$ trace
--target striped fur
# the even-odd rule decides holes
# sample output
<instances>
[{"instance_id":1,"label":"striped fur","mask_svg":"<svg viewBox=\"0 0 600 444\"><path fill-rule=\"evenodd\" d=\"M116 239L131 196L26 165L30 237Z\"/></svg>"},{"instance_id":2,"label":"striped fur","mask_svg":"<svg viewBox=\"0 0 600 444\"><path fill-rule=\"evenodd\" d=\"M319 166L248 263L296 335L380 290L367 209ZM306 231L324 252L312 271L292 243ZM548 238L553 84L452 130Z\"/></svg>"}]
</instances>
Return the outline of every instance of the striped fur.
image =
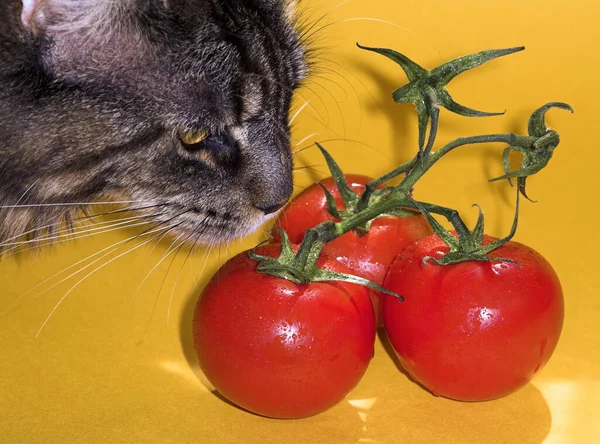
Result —
<instances>
[{"instance_id":1,"label":"striped fur","mask_svg":"<svg viewBox=\"0 0 600 444\"><path fill-rule=\"evenodd\" d=\"M34 228L49 224L79 208L77 203L116 197L134 202L133 207L161 205L160 223L167 221L200 242L222 241L249 234L270 217L268 209L287 199L292 191L288 114L292 94L307 73L304 48L291 17L295 2L284 0L25 0L0 2L0 206L0 242ZM208 142L191 148L181 144L179 135L185 131L209 132ZM14 204L35 206L14 208Z\"/></svg>"}]
</instances>

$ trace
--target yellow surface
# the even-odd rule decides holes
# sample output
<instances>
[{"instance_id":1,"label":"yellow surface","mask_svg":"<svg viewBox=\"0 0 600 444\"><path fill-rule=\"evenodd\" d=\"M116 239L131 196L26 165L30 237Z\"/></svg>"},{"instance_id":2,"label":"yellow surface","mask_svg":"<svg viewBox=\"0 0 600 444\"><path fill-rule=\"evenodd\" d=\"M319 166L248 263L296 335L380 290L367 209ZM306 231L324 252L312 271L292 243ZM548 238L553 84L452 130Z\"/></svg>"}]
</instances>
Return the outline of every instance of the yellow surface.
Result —
<instances>
[{"instance_id":1,"label":"yellow surface","mask_svg":"<svg viewBox=\"0 0 600 444\"><path fill-rule=\"evenodd\" d=\"M189 332L193 304L204 282L230 254L254 243L257 238L211 252L194 252L184 265L185 254L169 256L157 267L170 245L145 246L104 265L116 253L82 269L99 255L70 269L65 268L131 235L127 229L68 243L36 253L7 258L0 263L0 443L341 443L600 443L600 380L599 305L596 287L598 246L597 197L600 156L596 133L600 57L599 6L591 1L505 0L501 3L469 0L446 1L353 0L340 5L315 27L316 73L297 98L295 108L311 100L296 121L294 139L300 149L313 140L347 139L326 144L347 171L378 175L414 154L417 125L411 107L391 104L390 91L406 80L399 68L381 57L355 49L354 42L397 48L428 68L466 53L492 48L526 45L527 51L492 62L455 80L450 89L458 102L484 110L508 110L506 116L475 120L442 114L440 141L483 132L526 131L526 116L540 104L556 100L569 102L577 111L574 115L558 110L549 113L549 121L563 138L548 169L530 181L529 193L538 203L524 202L517 239L537 249L552 263L562 280L566 301L566 318L561 342L547 367L524 389L501 400L477 404L461 403L433 397L402 374L378 340L375 357L365 377L346 402L321 415L299 421L277 421L254 416L225 403L207 389L194 361ZM458 208L472 224L476 211L469 206L476 201L485 209L489 234L501 235L509 230L514 196L505 184L488 184L485 179L501 173L500 147L468 147L448 157L417 186L417 197ZM295 173L299 189L326 172L314 147L297 154L297 166L314 166ZM338 4L338 0L305 0L302 7L313 21ZM35 335L60 300L58 307L39 335Z\"/></svg>"}]
</instances>

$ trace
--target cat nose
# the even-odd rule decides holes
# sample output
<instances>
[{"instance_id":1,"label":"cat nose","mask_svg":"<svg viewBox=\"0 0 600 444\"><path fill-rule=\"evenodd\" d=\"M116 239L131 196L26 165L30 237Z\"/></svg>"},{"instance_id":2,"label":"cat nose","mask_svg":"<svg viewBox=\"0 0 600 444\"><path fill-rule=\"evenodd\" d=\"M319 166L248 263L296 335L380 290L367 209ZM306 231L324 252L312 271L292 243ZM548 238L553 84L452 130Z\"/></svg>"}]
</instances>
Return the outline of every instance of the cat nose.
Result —
<instances>
[{"instance_id":1,"label":"cat nose","mask_svg":"<svg viewBox=\"0 0 600 444\"><path fill-rule=\"evenodd\" d=\"M266 215L268 215L276 212L285 206L287 202L287 199L281 201L274 204L269 204L255 205L255 208L259 209L261 211Z\"/></svg>"}]
</instances>

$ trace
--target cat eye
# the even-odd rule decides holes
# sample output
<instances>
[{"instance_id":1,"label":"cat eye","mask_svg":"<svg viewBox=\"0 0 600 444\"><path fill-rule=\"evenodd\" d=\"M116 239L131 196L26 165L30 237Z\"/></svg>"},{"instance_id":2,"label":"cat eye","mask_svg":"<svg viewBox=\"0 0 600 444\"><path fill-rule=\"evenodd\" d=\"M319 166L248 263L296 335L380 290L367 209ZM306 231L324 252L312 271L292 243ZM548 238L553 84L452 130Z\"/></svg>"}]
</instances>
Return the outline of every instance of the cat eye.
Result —
<instances>
[{"instance_id":1,"label":"cat eye","mask_svg":"<svg viewBox=\"0 0 600 444\"><path fill-rule=\"evenodd\" d=\"M239 144L230 132L226 131L208 134L206 131L197 132L191 131L187 131L180 134L180 140L182 145L186 152L194 156L206 164L210 166L229 164L236 161L239 155Z\"/></svg>"},{"instance_id":2,"label":"cat eye","mask_svg":"<svg viewBox=\"0 0 600 444\"><path fill-rule=\"evenodd\" d=\"M192 146L202 142L208 137L208 133L203 130L201 131L187 131L180 134L180 139L183 144L187 146Z\"/></svg>"}]
</instances>

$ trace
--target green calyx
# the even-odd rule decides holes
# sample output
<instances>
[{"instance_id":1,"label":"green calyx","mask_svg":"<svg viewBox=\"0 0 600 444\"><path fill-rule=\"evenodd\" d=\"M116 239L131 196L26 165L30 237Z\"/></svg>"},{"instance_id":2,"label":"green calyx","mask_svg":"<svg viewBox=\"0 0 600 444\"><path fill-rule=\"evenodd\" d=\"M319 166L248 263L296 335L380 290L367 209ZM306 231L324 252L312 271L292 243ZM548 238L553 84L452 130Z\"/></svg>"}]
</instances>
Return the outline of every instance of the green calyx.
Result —
<instances>
[{"instance_id":1,"label":"green calyx","mask_svg":"<svg viewBox=\"0 0 600 444\"><path fill-rule=\"evenodd\" d=\"M367 208L371 207L384 198L389 194L392 188L377 189L370 191L367 186L367 192L360 195L351 188L346 181L345 174L337 163L324 147L320 144L316 143L327 163L328 167L342 199L344 203L345 209L338 208L336 204L335 199L331 193L326 187L319 183L325 195L327 204L327 210L332 216L341 221L346 221ZM390 216L403 217L414 215L414 213L400 208L396 208L375 216L378 217ZM353 229L360 237L369 231L373 218L354 227Z\"/></svg>"},{"instance_id":2,"label":"green calyx","mask_svg":"<svg viewBox=\"0 0 600 444\"><path fill-rule=\"evenodd\" d=\"M482 51L455 59L441 65L432 70L427 70L400 53L391 49L366 47L356 43L359 48L380 54L397 63L404 70L410 82L393 92L392 97L396 103L411 103L415 105L418 117L419 137L419 152L427 152L432 149L438 125L439 115L439 108L443 107L452 112L463 116L474 117L482 117L500 115L504 113L485 112L476 110L457 103L451 96L446 87L451 80L461 73L477 67L490 60L517 52L522 51L524 47ZM431 121L431 127L426 147L425 144L427 127Z\"/></svg>"},{"instance_id":3,"label":"green calyx","mask_svg":"<svg viewBox=\"0 0 600 444\"><path fill-rule=\"evenodd\" d=\"M281 240L279 257L271 257L258 254L255 248L248 253L250 258L258 263L257 270L258 272L267 274L299 284L306 285L312 282L324 282L341 281L361 285L397 297L401 302L405 299L399 294L386 289L375 283L363 278L349 274L318 268L316 264L324 244L319 239L318 229L309 230L306 234L305 241L297 253L293 250L286 232L279 228ZM321 225L326 226L334 223L330 222Z\"/></svg>"},{"instance_id":4,"label":"green calyx","mask_svg":"<svg viewBox=\"0 0 600 444\"><path fill-rule=\"evenodd\" d=\"M519 193L529 200L531 200L526 193L526 179L530 176L535 174L541 170L547 165L551 158L555 149L558 145L560 140L558 133L547 128L545 121L545 116L547 111L553 108L558 108L574 112L573 108L567 104L559 102L551 102L534 111L529 120L528 129L529 136L534 137L535 141L529 146L521 146L511 145L504 149L502 157L504 169L506 174L489 180L495 181L507 179L510 185L513 186L511 179L516 178ZM513 150L522 154L523 158L519 169L512 171L510 169L510 154Z\"/></svg>"},{"instance_id":5,"label":"green calyx","mask_svg":"<svg viewBox=\"0 0 600 444\"><path fill-rule=\"evenodd\" d=\"M515 213L511 230L507 236L484 245L484 214L482 210L478 205L473 205L478 208L479 214L475 227L471 230L468 229L462 220L457 221L452 219L448 219L455 229L456 236L445 229L443 227L422 204L416 201L411 198L413 203L427 219L435 234L449 247L450 251L438 259L428 256L423 258L424 266L429 261L436 263L438 265L447 265L470 261L488 262L489 261L510 262L517 263L510 259L488 256L492 252L511 240L516 232L518 223L519 201L519 193L517 193L516 206Z\"/></svg>"}]
</instances>

